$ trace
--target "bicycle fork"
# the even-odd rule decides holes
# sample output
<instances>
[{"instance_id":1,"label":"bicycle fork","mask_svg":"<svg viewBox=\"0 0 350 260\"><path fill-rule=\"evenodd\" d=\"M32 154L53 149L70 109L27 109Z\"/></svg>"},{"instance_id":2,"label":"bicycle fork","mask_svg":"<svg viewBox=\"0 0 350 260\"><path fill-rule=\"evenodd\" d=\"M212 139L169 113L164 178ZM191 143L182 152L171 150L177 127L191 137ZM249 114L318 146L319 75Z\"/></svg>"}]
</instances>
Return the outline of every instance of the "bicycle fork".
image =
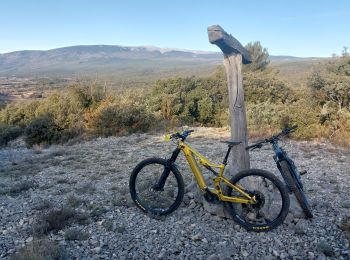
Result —
<instances>
[{"instance_id":1,"label":"bicycle fork","mask_svg":"<svg viewBox=\"0 0 350 260\"><path fill-rule=\"evenodd\" d=\"M285 161L287 164L288 169L290 173L295 181L297 186L302 189L302 186L300 180L296 174L294 170L295 169L291 169L290 161L289 163L288 160L284 159L279 159L276 155L272 157L275 161L278 169L282 176L287 187L289 192L292 192L291 185L289 182L289 181L282 169L282 167L280 163L281 161Z\"/></svg>"},{"instance_id":2,"label":"bicycle fork","mask_svg":"<svg viewBox=\"0 0 350 260\"><path fill-rule=\"evenodd\" d=\"M171 158L167 160L167 163L158 181L152 188L157 191L162 191L164 188L165 183L170 173L172 167L174 167L174 163L176 160L181 150L182 149L176 148L173 152Z\"/></svg>"}]
</instances>

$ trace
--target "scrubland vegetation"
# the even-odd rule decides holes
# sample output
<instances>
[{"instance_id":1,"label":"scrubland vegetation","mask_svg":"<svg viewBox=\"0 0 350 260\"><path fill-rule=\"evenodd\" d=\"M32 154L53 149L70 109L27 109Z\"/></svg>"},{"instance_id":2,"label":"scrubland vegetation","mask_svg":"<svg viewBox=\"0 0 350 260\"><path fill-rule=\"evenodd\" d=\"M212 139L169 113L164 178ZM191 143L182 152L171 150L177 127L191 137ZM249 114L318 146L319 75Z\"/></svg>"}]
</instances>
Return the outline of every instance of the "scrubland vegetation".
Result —
<instances>
[{"instance_id":1,"label":"scrubland vegetation","mask_svg":"<svg viewBox=\"0 0 350 260\"><path fill-rule=\"evenodd\" d=\"M206 77L176 77L156 81L151 88L133 89L116 94L106 93L103 87L95 87L73 84L51 94L45 99L9 104L0 110L0 145L5 145L22 134L28 146L66 142L71 139L98 136L124 135L130 133L172 128L180 125L211 126L228 126L228 93L225 73L223 67L219 66L212 74ZM296 82L291 82L281 78L277 70L269 67L268 52L258 42L247 45L253 57L253 64L243 67L245 96L250 137L268 135L287 125L299 124L299 129L294 136L301 139L328 139L335 143L346 146L350 145L350 58L346 53L323 64L316 66L305 84L295 87Z\"/></svg>"}]
</instances>

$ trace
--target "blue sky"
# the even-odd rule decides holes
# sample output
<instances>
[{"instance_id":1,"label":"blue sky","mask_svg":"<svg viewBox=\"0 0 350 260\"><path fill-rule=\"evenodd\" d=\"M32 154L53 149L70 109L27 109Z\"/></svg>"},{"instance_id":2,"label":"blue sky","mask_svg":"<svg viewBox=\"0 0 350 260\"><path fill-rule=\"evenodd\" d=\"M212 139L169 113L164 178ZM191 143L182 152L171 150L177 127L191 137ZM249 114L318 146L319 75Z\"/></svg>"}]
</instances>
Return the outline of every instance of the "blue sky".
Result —
<instances>
[{"instance_id":1,"label":"blue sky","mask_svg":"<svg viewBox=\"0 0 350 260\"><path fill-rule=\"evenodd\" d=\"M350 1L322 0L267 1L219 0L194 0L190 1L174 0L127 0L123 1L91 0L44 0L0 0L0 53L28 49L45 50L60 47L75 45L104 44L133 46L148 45L188 49L218 51L217 47L209 43L206 30L209 25L219 24L244 44L253 41L260 41L269 51L273 55L289 55L305 57L315 56L322 57L331 56L332 53L340 53L343 46L350 46Z\"/></svg>"}]
</instances>

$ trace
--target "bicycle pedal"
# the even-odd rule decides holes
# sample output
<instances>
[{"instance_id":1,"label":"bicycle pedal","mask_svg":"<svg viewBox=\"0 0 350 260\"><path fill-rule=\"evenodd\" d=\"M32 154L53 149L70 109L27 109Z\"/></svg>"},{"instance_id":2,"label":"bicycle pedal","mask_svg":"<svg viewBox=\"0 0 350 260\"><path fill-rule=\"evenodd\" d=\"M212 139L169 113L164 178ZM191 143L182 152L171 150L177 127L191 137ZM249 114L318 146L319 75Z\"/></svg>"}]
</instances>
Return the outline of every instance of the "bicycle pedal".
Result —
<instances>
[{"instance_id":1,"label":"bicycle pedal","mask_svg":"<svg viewBox=\"0 0 350 260\"><path fill-rule=\"evenodd\" d=\"M299 172L301 176L306 174L308 172L305 170L300 172Z\"/></svg>"}]
</instances>

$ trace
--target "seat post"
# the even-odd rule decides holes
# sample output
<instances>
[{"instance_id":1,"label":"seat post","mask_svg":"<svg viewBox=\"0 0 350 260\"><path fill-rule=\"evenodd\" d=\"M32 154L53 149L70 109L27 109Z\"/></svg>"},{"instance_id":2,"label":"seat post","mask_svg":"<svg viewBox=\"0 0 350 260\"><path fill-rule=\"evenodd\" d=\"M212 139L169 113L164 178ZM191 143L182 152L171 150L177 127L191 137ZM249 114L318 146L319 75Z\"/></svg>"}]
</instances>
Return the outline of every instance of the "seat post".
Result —
<instances>
[{"instance_id":1,"label":"seat post","mask_svg":"<svg viewBox=\"0 0 350 260\"><path fill-rule=\"evenodd\" d=\"M230 145L229 144L227 152L223 161L223 163L226 167L227 163L228 157L230 153L232 146Z\"/></svg>"}]
</instances>

